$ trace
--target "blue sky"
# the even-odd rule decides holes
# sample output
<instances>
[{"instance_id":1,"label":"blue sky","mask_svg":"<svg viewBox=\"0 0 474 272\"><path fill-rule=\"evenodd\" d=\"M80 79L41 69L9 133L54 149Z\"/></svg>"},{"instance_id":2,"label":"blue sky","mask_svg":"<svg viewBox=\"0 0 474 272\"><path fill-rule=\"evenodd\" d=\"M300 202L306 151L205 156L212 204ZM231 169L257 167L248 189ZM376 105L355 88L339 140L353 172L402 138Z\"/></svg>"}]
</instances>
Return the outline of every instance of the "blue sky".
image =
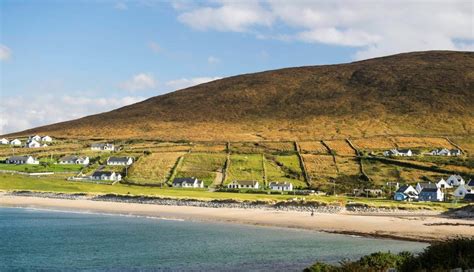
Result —
<instances>
[{"instance_id":1,"label":"blue sky","mask_svg":"<svg viewBox=\"0 0 474 272\"><path fill-rule=\"evenodd\" d=\"M208 2L174 1L13 1L5 0L0 3L1 28L0 33L0 134L105 111L188 86L227 76L285 67L339 63L408 51L436 49L473 50L473 4L468 1L396 1L273 1L212 1Z\"/></svg>"}]
</instances>

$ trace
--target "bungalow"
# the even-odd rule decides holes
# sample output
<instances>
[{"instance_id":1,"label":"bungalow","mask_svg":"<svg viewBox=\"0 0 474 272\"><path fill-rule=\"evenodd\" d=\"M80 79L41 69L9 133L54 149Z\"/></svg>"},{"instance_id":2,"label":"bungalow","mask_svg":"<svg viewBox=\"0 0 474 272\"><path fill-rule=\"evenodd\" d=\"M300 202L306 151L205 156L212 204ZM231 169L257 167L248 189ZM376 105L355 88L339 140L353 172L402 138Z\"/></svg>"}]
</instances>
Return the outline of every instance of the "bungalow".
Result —
<instances>
[{"instance_id":1,"label":"bungalow","mask_svg":"<svg viewBox=\"0 0 474 272\"><path fill-rule=\"evenodd\" d=\"M418 192L413 186L409 185L403 185L396 191L394 196L394 200L399 201L409 200L418 198Z\"/></svg>"},{"instance_id":2,"label":"bungalow","mask_svg":"<svg viewBox=\"0 0 474 272\"><path fill-rule=\"evenodd\" d=\"M15 139L11 141L10 144L10 145L15 146L21 146L22 142L18 139Z\"/></svg>"},{"instance_id":3,"label":"bungalow","mask_svg":"<svg viewBox=\"0 0 474 272\"><path fill-rule=\"evenodd\" d=\"M454 192L454 196L458 198L464 198L467 194L472 193L474 193L473 189L468 185L462 184L459 186L458 186Z\"/></svg>"},{"instance_id":4,"label":"bungalow","mask_svg":"<svg viewBox=\"0 0 474 272\"><path fill-rule=\"evenodd\" d=\"M413 156L413 152L409 149L393 149L383 152L383 155L386 156Z\"/></svg>"},{"instance_id":5,"label":"bungalow","mask_svg":"<svg viewBox=\"0 0 474 272\"><path fill-rule=\"evenodd\" d=\"M33 140L29 140L26 144L26 147L31 148L39 148L43 146L37 141L32 139Z\"/></svg>"},{"instance_id":6,"label":"bungalow","mask_svg":"<svg viewBox=\"0 0 474 272\"><path fill-rule=\"evenodd\" d=\"M438 188L443 189L452 188L452 186L447 183L442 177L440 181L438 181L437 186Z\"/></svg>"},{"instance_id":7,"label":"bungalow","mask_svg":"<svg viewBox=\"0 0 474 272\"><path fill-rule=\"evenodd\" d=\"M6 138L2 138L1 140L0 138L0 144L5 145L9 144L9 142Z\"/></svg>"},{"instance_id":8,"label":"bungalow","mask_svg":"<svg viewBox=\"0 0 474 272\"><path fill-rule=\"evenodd\" d=\"M48 136L45 136L41 138L41 141L44 142L52 142L53 141L52 137Z\"/></svg>"},{"instance_id":9,"label":"bungalow","mask_svg":"<svg viewBox=\"0 0 474 272\"><path fill-rule=\"evenodd\" d=\"M419 194L422 190L423 189L428 188L432 189L439 188L436 183L426 182L428 183L417 183L416 188L416 190Z\"/></svg>"},{"instance_id":10,"label":"bungalow","mask_svg":"<svg viewBox=\"0 0 474 272\"><path fill-rule=\"evenodd\" d=\"M458 186L465 183L464 179L459 175L451 175L446 181L449 185L455 187L453 186Z\"/></svg>"},{"instance_id":11,"label":"bungalow","mask_svg":"<svg viewBox=\"0 0 474 272\"><path fill-rule=\"evenodd\" d=\"M204 183L196 178L192 177L188 177L184 178L175 178L173 181L172 185L173 187L192 188L204 188Z\"/></svg>"},{"instance_id":12,"label":"bungalow","mask_svg":"<svg viewBox=\"0 0 474 272\"><path fill-rule=\"evenodd\" d=\"M293 187L292 183L288 182L271 182L269 183L269 187L271 190L282 191L293 191Z\"/></svg>"},{"instance_id":13,"label":"bungalow","mask_svg":"<svg viewBox=\"0 0 474 272\"><path fill-rule=\"evenodd\" d=\"M435 156L459 156L461 155L461 151L458 149L453 149L451 150L444 148L440 149L437 149L433 150L428 154Z\"/></svg>"},{"instance_id":14,"label":"bungalow","mask_svg":"<svg viewBox=\"0 0 474 272\"><path fill-rule=\"evenodd\" d=\"M89 157L69 156L65 156L59 159L59 164L75 164L88 165L89 163Z\"/></svg>"},{"instance_id":15,"label":"bungalow","mask_svg":"<svg viewBox=\"0 0 474 272\"><path fill-rule=\"evenodd\" d=\"M34 135L36 136L31 136L29 137L29 141L33 140L38 142L41 141L41 137L38 135Z\"/></svg>"},{"instance_id":16,"label":"bungalow","mask_svg":"<svg viewBox=\"0 0 474 272\"><path fill-rule=\"evenodd\" d=\"M114 145L113 144L105 143L96 143L91 145L91 150L98 151L114 151L115 149Z\"/></svg>"},{"instance_id":17,"label":"bungalow","mask_svg":"<svg viewBox=\"0 0 474 272\"><path fill-rule=\"evenodd\" d=\"M105 180L116 181L120 181L122 177L120 173L118 173L110 171L95 171L90 178L93 180Z\"/></svg>"},{"instance_id":18,"label":"bungalow","mask_svg":"<svg viewBox=\"0 0 474 272\"><path fill-rule=\"evenodd\" d=\"M235 180L237 181L233 181L227 185L227 188L234 189L244 189L242 188L251 189L259 189L259 183L258 181L248 180Z\"/></svg>"},{"instance_id":19,"label":"bungalow","mask_svg":"<svg viewBox=\"0 0 474 272\"><path fill-rule=\"evenodd\" d=\"M133 162L133 158L131 157L109 157L107 160L107 165L115 165L128 166L132 164Z\"/></svg>"},{"instance_id":20,"label":"bungalow","mask_svg":"<svg viewBox=\"0 0 474 272\"><path fill-rule=\"evenodd\" d=\"M34 158L31 156L11 156L13 157L9 157L5 162L5 163L10 164L39 164L39 161Z\"/></svg>"},{"instance_id":21,"label":"bungalow","mask_svg":"<svg viewBox=\"0 0 474 272\"><path fill-rule=\"evenodd\" d=\"M444 197L444 193L438 188L423 188L419 194L418 199L420 201L443 201Z\"/></svg>"}]
</instances>

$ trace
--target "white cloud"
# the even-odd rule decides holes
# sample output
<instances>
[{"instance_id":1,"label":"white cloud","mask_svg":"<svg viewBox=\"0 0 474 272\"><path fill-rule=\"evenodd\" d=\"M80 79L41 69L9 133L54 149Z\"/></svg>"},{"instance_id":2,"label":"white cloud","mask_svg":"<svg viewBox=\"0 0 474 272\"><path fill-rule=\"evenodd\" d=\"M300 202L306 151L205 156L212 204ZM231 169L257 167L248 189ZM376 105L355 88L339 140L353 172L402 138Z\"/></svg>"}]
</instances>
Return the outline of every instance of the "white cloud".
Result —
<instances>
[{"instance_id":1,"label":"white cloud","mask_svg":"<svg viewBox=\"0 0 474 272\"><path fill-rule=\"evenodd\" d=\"M128 8L128 6L123 2L119 2L115 4L114 8L118 10L127 10Z\"/></svg>"},{"instance_id":2,"label":"white cloud","mask_svg":"<svg viewBox=\"0 0 474 272\"><path fill-rule=\"evenodd\" d=\"M35 127L78 118L88 115L107 111L144 100L144 97L137 97L129 96L121 98L100 97L68 96L46 95L42 95L24 97L20 96L16 97L1 97L0 102L0 134L15 132Z\"/></svg>"},{"instance_id":3,"label":"white cloud","mask_svg":"<svg viewBox=\"0 0 474 272\"><path fill-rule=\"evenodd\" d=\"M158 43L154 42L150 42L149 41L148 46L152 52L157 53L159 53L162 49Z\"/></svg>"},{"instance_id":4,"label":"white cloud","mask_svg":"<svg viewBox=\"0 0 474 272\"><path fill-rule=\"evenodd\" d=\"M179 15L178 20L194 29L203 30L211 29L221 31L231 31L242 32L247 31L249 27L258 25L269 26L272 24L273 18L272 14L261 6L258 2L244 1L228 1L218 7L200 7L193 10L187 11Z\"/></svg>"},{"instance_id":5,"label":"white cloud","mask_svg":"<svg viewBox=\"0 0 474 272\"><path fill-rule=\"evenodd\" d=\"M0 61L4 61L9 59L10 58L12 53L11 54L11 49L6 46L2 44L0 44Z\"/></svg>"},{"instance_id":6,"label":"white cloud","mask_svg":"<svg viewBox=\"0 0 474 272\"><path fill-rule=\"evenodd\" d=\"M170 87L173 90L177 90L182 89L193 86L205 83L223 78L221 77L197 77L195 78L183 78L166 82L166 86Z\"/></svg>"},{"instance_id":7,"label":"white cloud","mask_svg":"<svg viewBox=\"0 0 474 272\"><path fill-rule=\"evenodd\" d=\"M216 64L220 62L220 59L216 57L212 56L209 56L207 60L209 64Z\"/></svg>"},{"instance_id":8,"label":"white cloud","mask_svg":"<svg viewBox=\"0 0 474 272\"><path fill-rule=\"evenodd\" d=\"M153 88L157 85L156 81L152 75L144 73L140 73L140 74L135 75L130 79L126 81L119 84L119 87L125 90L131 91L132 92L144 90L148 90Z\"/></svg>"},{"instance_id":9,"label":"white cloud","mask_svg":"<svg viewBox=\"0 0 474 272\"><path fill-rule=\"evenodd\" d=\"M178 18L183 23L195 29L240 32L250 32L260 39L273 39L297 42L318 43L350 47L356 48L355 59L361 59L409 51L430 50L472 50L474 46L473 6L471 1L458 0L418 1L402 0L398 1L384 0L379 1L365 0L357 1L347 0L315 1L297 0L291 1L268 0L251 3L245 2L213 1L203 5L182 11Z\"/></svg>"}]
</instances>

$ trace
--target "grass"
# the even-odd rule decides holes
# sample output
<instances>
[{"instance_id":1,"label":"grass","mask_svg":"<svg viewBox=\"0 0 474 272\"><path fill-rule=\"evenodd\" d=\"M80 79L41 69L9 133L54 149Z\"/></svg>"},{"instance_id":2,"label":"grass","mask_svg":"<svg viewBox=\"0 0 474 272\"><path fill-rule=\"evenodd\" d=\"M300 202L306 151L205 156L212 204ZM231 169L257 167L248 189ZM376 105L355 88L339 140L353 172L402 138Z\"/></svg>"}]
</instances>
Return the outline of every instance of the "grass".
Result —
<instances>
[{"instance_id":1,"label":"grass","mask_svg":"<svg viewBox=\"0 0 474 272\"><path fill-rule=\"evenodd\" d=\"M414 184L421 181L427 180L434 181L438 181L442 177L446 177L446 175L434 172L418 170L418 169L404 167L387 164L376 161L363 160L364 169L368 176L373 180L375 184L382 185L389 181L392 182L396 182Z\"/></svg>"},{"instance_id":2,"label":"grass","mask_svg":"<svg viewBox=\"0 0 474 272\"><path fill-rule=\"evenodd\" d=\"M203 180L206 186L213 184L217 176L217 172L221 172L225 162L226 158L226 154L212 153L190 153L186 154L180 168L178 170L176 177L195 177L199 179L199 180Z\"/></svg>"},{"instance_id":3,"label":"grass","mask_svg":"<svg viewBox=\"0 0 474 272\"><path fill-rule=\"evenodd\" d=\"M129 172L128 181L132 182L150 184L158 184L166 182L172 168L175 164L179 157L185 154L181 152L165 152L161 153L152 153L152 154L143 156L130 167Z\"/></svg>"},{"instance_id":4,"label":"grass","mask_svg":"<svg viewBox=\"0 0 474 272\"><path fill-rule=\"evenodd\" d=\"M340 172L350 176L353 175L360 175L360 167L358 161L354 158L346 157L336 156L336 161L338 168Z\"/></svg>"},{"instance_id":5,"label":"grass","mask_svg":"<svg viewBox=\"0 0 474 272\"><path fill-rule=\"evenodd\" d=\"M323 183L328 182L329 178L333 178L337 177L337 171L331 155L323 155L303 154L302 156L306 166L309 175L314 183Z\"/></svg>"},{"instance_id":6,"label":"grass","mask_svg":"<svg viewBox=\"0 0 474 272\"><path fill-rule=\"evenodd\" d=\"M64 176L59 175L44 177L31 177L18 175L4 174L0 174L0 190L7 191L14 191L23 190L45 192L69 193L107 194L109 193L127 195L144 195L161 197L184 198L190 198L204 200L218 200L231 199L245 201L283 201L296 197L292 195L245 194L246 193L213 192L201 190L183 190L164 187L149 187L143 186L118 184L110 185L75 182L66 181ZM438 210L443 211L449 208L461 207L466 204L458 203L459 204L448 203L422 203L416 202L408 203L391 201L393 200L359 198L339 196L305 196L306 201L318 201L324 203L335 203L339 205L344 205L349 202L362 203L374 207L417 209L421 209Z\"/></svg>"},{"instance_id":7,"label":"grass","mask_svg":"<svg viewBox=\"0 0 474 272\"><path fill-rule=\"evenodd\" d=\"M0 170L7 170L23 172L31 173L38 172L78 172L84 167L81 165L77 165L55 164L44 164L30 165L24 164L20 165L10 164L6 164L2 163L1 165L0 163Z\"/></svg>"},{"instance_id":8,"label":"grass","mask_svg":"<svg viewBox=\"0 0 474 272\"><path fill-rule=\"evenodd\" d=\"M266 158L265 163L267 178L268 182L277 181L284 181L291 182L295 188L306 188L307 186L304 180L297 155L290 155L286 156L280 155L275 156L267 155Z\"/></svg>"},{"instance_id":9,"label":"grass","mask_svg":"<svg viewBox=\"0 0 474 272\"><path fill-rule=\"evenodd\" d=\"M309 153L324 154L328 154L328 149L320 142L322 141L305 141L301 142L298 142L300 149L302 153Z\"/></svg>"},{"instance_id":10,"label":"grass","mask_svg":"<svg viewBox=\"0 0 474 272\"><path fill-rule=\"evenodd\" d=\"M336 154L342 156L356 156L355 150L350 147L348 143L344 140L332 140L326 141L325 139L324 143L328 145L331 150Z\"/></svg>"},{"instance_id":11,"label":"grass","mask_svg":"<svg viewBox=\"0 0 474 272\"><path fill-rule=\"evenodd\" d=\"M217 144L201 143L197 143L196 145L195 143L192 149L193 152L208 152L212 153L225 152L226 150L226 145L225 143Z\"/></svg>"},{"instance_id":12,"label":"grass","mask_svg":"<svg viewBox=\"0 0 474 272\"><path fill-rule=\"evenodd\" d=\"M236 153L245 154L268 153L274 153L272 154L281 153L296 152L295 147L293 142L286 142L241 142L231 143L231 152Z\"/></svg>"},{"instance_id":13,"label":"grass","mask_svg":"<svg viewBox=\"0 0 474 272\"><path fill-rule=\"evenodd\" d=\"M384 149L390 149L395 148L397 147L394 141L389 137L373 137L369 138L360 138L351 140L354 145L359 149L365 150Z\"/></svg>"},{"instance_id":14,"label":"grass","mask_svg":"<svg viewBox=\"0 0 474 272\"><path fill-rule=\"evenodd\" d=\"M232 154L230 157L230 166L228 172L228 178L226 179L226 183L236 180L254 180L259 181L261 184L263 180L263 175L262 154Z\"/></svg>"},{"instance_id":15,"label":"grass","mask_svg":"<svg viewBox=\"0 0 474 272\"><path fill-rule=\"evenodd\" d=\"M393 137L393 141L397 144L398 147L405 148L421 148L425 147L438 148L447 148L449 149L456 148L444 138L434 137L404 137L400 136L398 137Z\"/></svg>"}]
</instances>

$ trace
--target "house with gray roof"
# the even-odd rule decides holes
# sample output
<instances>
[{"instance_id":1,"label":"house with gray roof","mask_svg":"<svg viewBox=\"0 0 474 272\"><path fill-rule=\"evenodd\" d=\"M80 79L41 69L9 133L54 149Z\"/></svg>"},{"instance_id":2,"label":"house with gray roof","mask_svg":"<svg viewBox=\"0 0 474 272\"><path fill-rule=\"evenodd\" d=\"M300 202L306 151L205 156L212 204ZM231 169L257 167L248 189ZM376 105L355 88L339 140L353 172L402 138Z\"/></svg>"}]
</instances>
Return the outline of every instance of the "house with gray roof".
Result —
<instances>
[{"instance_id":1,"label":"house with gray roof","mask_svg":"<svg viewBox=\"0 0 474 272\"><path fill-rule=\"evenodd\" d=\"M11 156L13 157L9 157L5 162L5 163L10 164L39 164L39 161L34 158L31 156Z\"/></svg>"},{"instance_id":2,"label":"house with gray roof","mask_svg":"<svg viewBox=\"0 0 474 272\"><path fill-rule=\"evenodd\" d=\"M111 171L96 171L90 176L91 180L95 180L114 181L120 181L122 177L120 173L118 173Z\"/></svg>"},{"instance_id":3,"label":"house with gray roof","mask_svg":"<svg viewBox=\"0 0 474 272\"><path fill-rule=\"evenodd\" d=\"M9 144L9 140L5 138L1 138L3 139L0 139L0 144L5 145Z\"/></svg>"},{"instance_id":4,"label":"house with gray roof","mask_svg":"<svg viewBox=\"0 0 474 272\"><path fill-rule=\"evenodd\" d=\"M465 196L466 195L470 193L474 193L474 191L472 187L468 185L464 184L460 184L453 193L456 198L464 198Z\"/></svg>"},{"instance_id":5,"label":"house with gray roof","mask_svg":"<svg viewBox=\"0 0 474 272\"><path fill-rule=\"evenodd\" d=\"M438 188L438 187L437 183L425 182L421 182L423 183L417 183L416 187L416 191L419 193L423 190L421 189L428 188Z\"/></svg>"},{"instance_id":6,"label":"house with gray roof","mask_svg":"<svg viewBox=\"0 0 474 272\"><path fill-rule=\"evenodd\" d=\"M437 188L423 188L419 194L418 199L420 201L432 201L430 202L443 201L444 199L444 194L440 189L440 188L435 187Z\"/></svg>"},{"instance_id":7,"label":"house with gray roof","mask_svg":"<svg viewBox=\"0 0 474 272\"><path fill-rule=\"evenodd\" d=\"M258 181L250 180L236 180L234 181L233 181L227 185L227 188L232 189L259 189L259 183Z\"/></svg>"},{"instance_id":8,"label":"house with gray roof","mask_svg":"<svg viewBox=\"0 0 474 272\"><path fill-rule=\"evenodd\" d=\"M128 166L134 163L132 162L134 161L132 157L109 157L107 160L107 165L118 166Z\"/></svg>"},{"instance_id":9,"label":"house with gray roof","mask_svg":"<svg viewBox=\"0 0 474 272\"><path fill-rule=\"evenodd\" d=\"M386 156L413 156L413 152L409 149L393 149L383 152L383 155Z\"/></svg>"},{"instance_id":10,"label":"house with gray roof","mask_svg":"<svg viewBox=\"0 0 474 272\"><path fill-rule=\"evenodd\" d=\"M58 160L59 164L75 164L88 165L89 163L89 157L85 156L86 157L72 155L70 156L65 156L61 158Z\"/></svg>"},{"instance_id":11,"label":"house with gray roof","mask_svg":"<svg viewBox=\"0 0 474 272\"><path fill-rule=\"evenodd\" d=\"M451 175L446 181L450 186L455 187L462 185L460 184L465 184L465 182L463 178L459 175Z\"/></svg>"},{"instance_id":12,"label":"house with gray roof","mask_svg":"<svg viewBox=\"0 0 474 272\"><path fill-rule=\"evenodd\" d=\"M185 177L181 178L175 178L172 183L172 186L178 188L204 188L204 182L193 177Z\"/></svg>"},{"instance_id":13,"label":"house with gray roof","mask_svg":"<svg viewBox=\"0 0 474 272\"><path fill-rule=\"evenodd\" d=\"M91 145L91 150L98 151L113 151L115 150L115 146L113 144L107 143L95 143Z\"/></svg>"},{"instance_id":14,"label":"house with gray roof","mask_svg":"<svg viewBox=\"0 0 474 272\"><path fill-rule=\"evenodd\" d=\"M280 191L293 191L293 184L290 182L286 182L287 181L283 182L271 182L269 183L269 187L271 190Z\"/></svg>"}]
</instances>

